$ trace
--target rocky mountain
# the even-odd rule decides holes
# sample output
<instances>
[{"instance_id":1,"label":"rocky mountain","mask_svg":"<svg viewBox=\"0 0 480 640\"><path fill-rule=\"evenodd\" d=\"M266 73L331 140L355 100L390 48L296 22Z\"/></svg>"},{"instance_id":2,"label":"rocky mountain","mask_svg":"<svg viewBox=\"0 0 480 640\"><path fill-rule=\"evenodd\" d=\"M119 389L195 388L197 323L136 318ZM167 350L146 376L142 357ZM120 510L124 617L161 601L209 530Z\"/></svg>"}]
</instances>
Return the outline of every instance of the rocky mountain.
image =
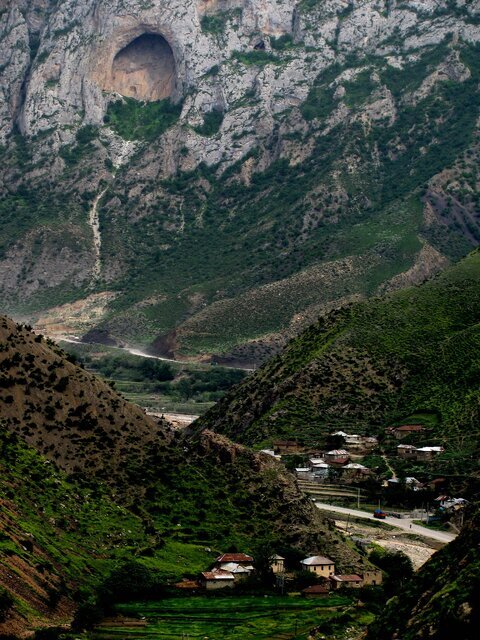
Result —
<instances>
[{"instance_id":1,"label":"rocky mountain","mask_svg":"<svg viewBox=\"0 0 480 640\"><path fill-rule=\"evenodd\" d=\"M234 546L251 552L262 540L280 549L309 551L317 549L333 555L341 568L355 570L364 562L308 500L302 496L292 476L270 456L258 455L220 435L206 431L200 434L172 432L163 422L155 422L91 374L67 360L61 349L2 316L0 328L0 635L22 635L44 625L69 623L77 606L87 600L110 571L126 562L137 561L163 585L208 568L217 552ZM12 604L3 616L5 602Z\"/></svg>"},{"instance_id":2,"label":"rocky mountain","mask_svg":"<svg viewBox=\"0 0 480 640\"><path fill-rule=\"evenodd\" d=\"M230 393L199 421L199 425L221 432L238 441L261 447L279 438L295 439L312 447L323 445L326 435L340 429L385 437L385 429L391 425L406 424L423 424L425 429L424 444L444 445L445 452L428 465L428 473L445 475L472 495L480 494L479 439L480 398L478 388L479 366L478 351L480 308L480 254L478 250L427 283L368 301L349 305L322 318L289 344L283 353L271 360ZM417 474L427 470L421 464Z\"/></svg>"},{"instance_id":3,"label":"rocky mountain","mask_svg":"<svg viewBox=\"0 0 480 640\"><path fill-rule=\"evenodd\" d=\"M108 0L102 1L0 0L1 141L0 242L0 304L15 316L32 317L52 333L98 330L112 340L151 345L157 352L192 357L216 355L245 362L262 361L326 310L343 302L422 281L478 245L478 112L480 9L478 0Z\"/></svg>"}]
</instances>

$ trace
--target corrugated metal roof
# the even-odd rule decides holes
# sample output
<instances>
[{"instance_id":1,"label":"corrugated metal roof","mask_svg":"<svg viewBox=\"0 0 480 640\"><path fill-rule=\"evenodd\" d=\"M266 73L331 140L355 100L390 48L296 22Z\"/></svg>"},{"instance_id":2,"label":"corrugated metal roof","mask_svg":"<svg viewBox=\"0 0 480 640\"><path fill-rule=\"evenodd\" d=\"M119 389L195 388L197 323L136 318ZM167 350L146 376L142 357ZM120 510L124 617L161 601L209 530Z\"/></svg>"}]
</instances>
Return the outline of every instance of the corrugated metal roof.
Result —
<instances>
[{"instance_id":1,"label":"corrugated metal roof","mask_svg":"<svg viewBox=\"0 0 480 640\"><path fill-rule=\"evenodd\" d=\"M234 576L231 572L220 570L209 572L202 572L202 576L207 580L234 580Z\"/></svg>"}]
</instances>

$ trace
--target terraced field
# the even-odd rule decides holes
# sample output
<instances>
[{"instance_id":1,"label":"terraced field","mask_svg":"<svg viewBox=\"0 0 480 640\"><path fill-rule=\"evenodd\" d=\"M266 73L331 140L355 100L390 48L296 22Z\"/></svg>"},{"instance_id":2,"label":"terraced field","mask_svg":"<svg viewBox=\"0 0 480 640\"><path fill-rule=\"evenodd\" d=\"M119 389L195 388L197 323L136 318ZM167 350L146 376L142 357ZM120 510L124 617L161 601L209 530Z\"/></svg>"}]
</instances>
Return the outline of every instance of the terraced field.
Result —
<instances>
[{"instance_id":1,"label":"terraced field","mask_svg":"<svg viewBox=\"0 0 480 640\"><path fill-rule=\"evenodd\" d=\"M306 639L310 630L321 625L329 634L348 624L370 622L371 614L363 612L359 614L351 608L351 599L344 596L332 595L321 599L310 600L297 596L193 596L177 598L169 598L159 602L135 603L120 605L117 610L124 618L114 623L110 620L90 635L89 640L113 640L123 638L147 640L177 640L181 638L199 638L211 640L268 640ZM139 618L146 618L146 624L142 627Z\"/></svg>"}]
</instances>

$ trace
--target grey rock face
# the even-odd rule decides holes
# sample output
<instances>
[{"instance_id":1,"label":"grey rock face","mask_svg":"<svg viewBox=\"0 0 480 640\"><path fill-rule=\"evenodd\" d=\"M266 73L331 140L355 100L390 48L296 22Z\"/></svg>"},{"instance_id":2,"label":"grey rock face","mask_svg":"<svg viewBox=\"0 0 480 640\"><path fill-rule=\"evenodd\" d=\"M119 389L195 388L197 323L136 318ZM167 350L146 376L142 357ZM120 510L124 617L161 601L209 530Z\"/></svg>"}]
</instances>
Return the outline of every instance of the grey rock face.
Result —
<instances>
[{"instance_id":1,"label":"grey rock face","mask_svg":"<svg viewBox=\"0 0 480 640\"><path fill-rule=\"evenodd\" d=\"M104 2L69 0L58 4L10 0L5 6L0 29L0 56L2 72L2 93L0 103L0 134L4 141L17 121L24 135L35 136L42 132L56 130L51 139L54 149L71 140L75 129L84 124L102 124L108 102L116 97L115 93L150 100L172 95L175 100L185 99L180 125L200 125L204 114L214 108L227 112L219 134L213 138L201 137L189 130L176 138L178 144L189 149L188 165L200 162L231 164L272 133L276 116L298 105L305 99L312 81L320 71L333 61L355 51L400 55L428 44L439 43L450 32L469 41L480 41L480 29L470 21L479 15L479 3L457 0L458 12L449 11L450 4L441 0L404 1L380 0L330 0L323 2L300 2L293 0L109 0ZM271 48L272 38L291 36L295 45L282 52ZM268 56L258 65L249 60L256 46ZM163 38L152 49L154 34ZM30 46L35 37L38 48Z\"/></svg>"}]
</instances>

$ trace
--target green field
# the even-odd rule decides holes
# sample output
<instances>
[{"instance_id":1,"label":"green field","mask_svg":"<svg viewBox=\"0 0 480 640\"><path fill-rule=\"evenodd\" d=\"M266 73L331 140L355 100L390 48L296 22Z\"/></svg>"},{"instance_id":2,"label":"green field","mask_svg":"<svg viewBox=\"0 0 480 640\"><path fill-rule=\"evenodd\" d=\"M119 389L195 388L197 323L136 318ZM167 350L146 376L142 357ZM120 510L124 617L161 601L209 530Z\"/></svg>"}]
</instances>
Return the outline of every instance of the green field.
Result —
<instances>
[{"instance_id":1,"label":"green field","mask_svg":"<svg viewBox=\"0 0 480 640\"><path fill-rule=\"evenodd\" d=\"M350 614L351 599L344 596L332 595L324 598L311 600L296 596L220 596L214 595L171 598L156 602L124 604L117 607L119 613L130 618L146 618L148 624L144 627L100 627L90 635L91 640L122 638L132 638L172 640L180 638L199 638L213 640L249 640L297 638L301 640L307 638L309 630L325 623L325 632L329 634L348 624L365 624L371 620L371 614L363 612L359 616L354 610Z\"/></svg>"}]
</instances>

